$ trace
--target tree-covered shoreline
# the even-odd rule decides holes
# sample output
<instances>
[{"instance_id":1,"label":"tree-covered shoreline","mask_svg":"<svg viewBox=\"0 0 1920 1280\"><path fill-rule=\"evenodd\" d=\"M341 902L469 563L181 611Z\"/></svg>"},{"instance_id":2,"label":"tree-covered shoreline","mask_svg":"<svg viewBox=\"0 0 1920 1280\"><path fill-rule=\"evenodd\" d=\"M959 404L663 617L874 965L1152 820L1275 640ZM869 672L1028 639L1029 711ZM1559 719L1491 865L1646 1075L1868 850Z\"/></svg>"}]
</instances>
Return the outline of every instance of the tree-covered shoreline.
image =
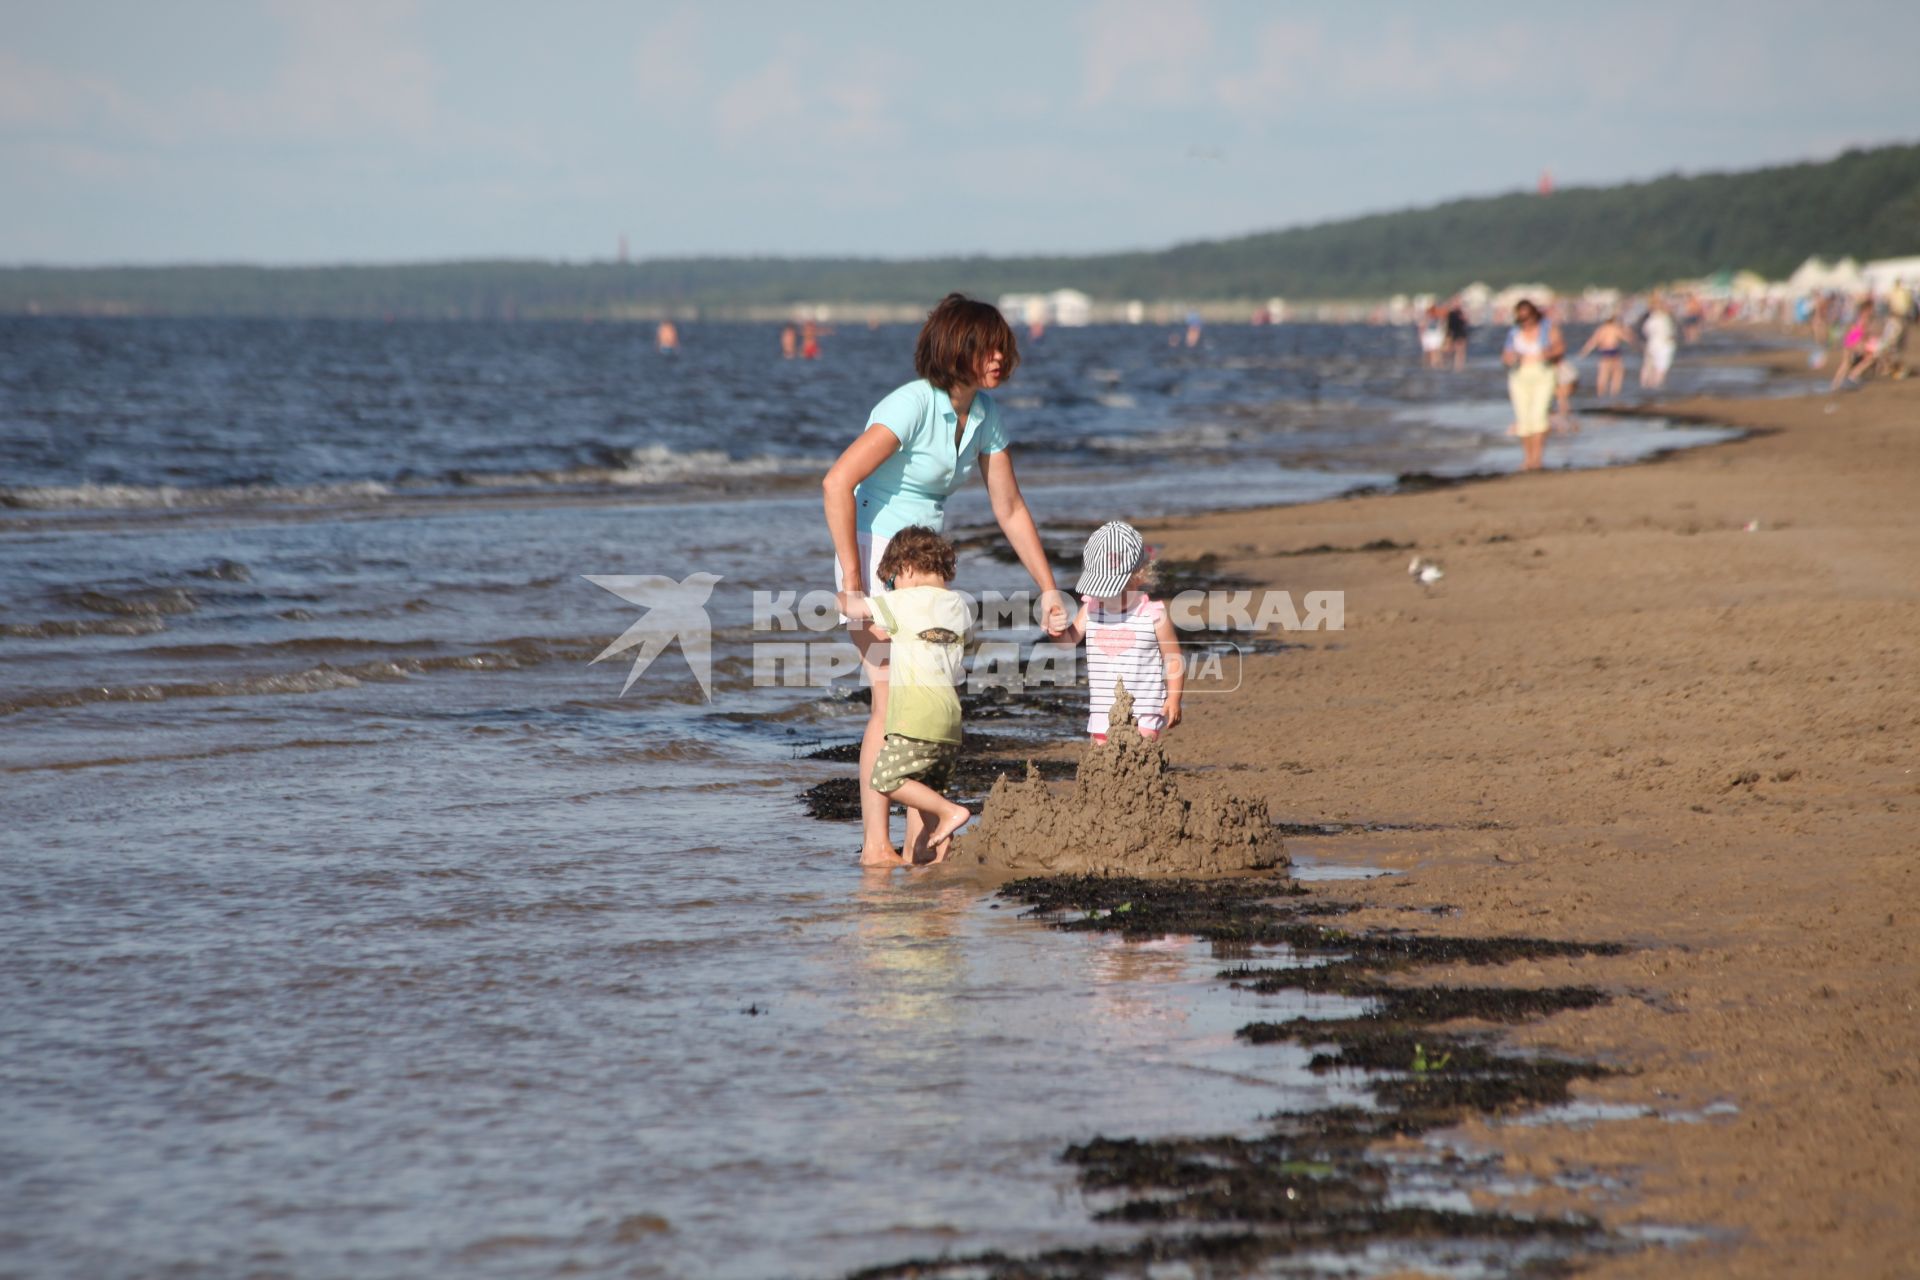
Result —
<instances>
[{"instance_id":1,"label":"tree-covered shoreline","mask_svg":"<svg viewBox=\"0 0 1920 1280\"><path fill-rule=\"evenodd\" d=\"M629 318L669 312L739 315L809 303L917 307L953 288L981 296L1072 287L1101 300L1361 299L1416 292L1446 293L1471 282L1537 281L1565 291L1600 285L1631 289L1738 268L1780 278L1811 254L1867 258L1920 253L1920 144L1850 151L1828 161L1535 194L1507 194L1151 251L1083 256L890 260L851 258L697 258L579 263L515 260L293 267L238 265L0 268L0 313L390 317L546 317Z\"/></svg>"}]
</instances>

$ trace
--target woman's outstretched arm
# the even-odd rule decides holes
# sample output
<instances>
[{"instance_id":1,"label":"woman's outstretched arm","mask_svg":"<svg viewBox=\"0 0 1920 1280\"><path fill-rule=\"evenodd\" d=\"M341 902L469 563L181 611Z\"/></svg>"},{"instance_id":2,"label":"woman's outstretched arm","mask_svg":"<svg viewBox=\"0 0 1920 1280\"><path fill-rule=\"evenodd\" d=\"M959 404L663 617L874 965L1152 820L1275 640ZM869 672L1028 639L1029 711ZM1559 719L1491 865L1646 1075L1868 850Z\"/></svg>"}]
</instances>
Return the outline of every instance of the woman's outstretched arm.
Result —
<instances>
[{"instance_id":1,"label":"woman's outstretched arm","mask_svg":"<svg viewBox=\"0 0 1920 1280\"><path fill-rule=\"evenodd\" d=\"M1037 528L1019 488L1009 450L982 454L980 459L996 521L1025 569L1041 592L1042 624L1048 635L1057 636L1065 629L1068 619L1064 599L1059 592Z\"/></svg>"}]
</instances>

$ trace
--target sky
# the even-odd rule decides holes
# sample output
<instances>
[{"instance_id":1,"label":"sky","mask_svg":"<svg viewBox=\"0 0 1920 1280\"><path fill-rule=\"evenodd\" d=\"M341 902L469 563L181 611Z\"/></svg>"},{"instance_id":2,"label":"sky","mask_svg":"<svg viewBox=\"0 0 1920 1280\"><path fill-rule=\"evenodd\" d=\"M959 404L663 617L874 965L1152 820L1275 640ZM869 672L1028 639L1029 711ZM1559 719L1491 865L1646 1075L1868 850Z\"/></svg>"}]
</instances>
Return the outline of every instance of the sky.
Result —
<instances>
[{"instance_id":1,"label":"sky","mask_svg":"<svg viewBox=\"0 0 1920 1280\"><path fill-rule=\"evenodd\" d=\"M624 232L632 256L1084 253L1165 245L1532 187L1544 168L1564 187L1829 157L1850 146L1920 140L1920 2L1861 0L1838 8L1772 0L1610 0L1597 4L1056 0L929 5L822 0L515 0L0 0L0 264L327 263L496 258L610 260Z\"/></svg>"}]
</instances>

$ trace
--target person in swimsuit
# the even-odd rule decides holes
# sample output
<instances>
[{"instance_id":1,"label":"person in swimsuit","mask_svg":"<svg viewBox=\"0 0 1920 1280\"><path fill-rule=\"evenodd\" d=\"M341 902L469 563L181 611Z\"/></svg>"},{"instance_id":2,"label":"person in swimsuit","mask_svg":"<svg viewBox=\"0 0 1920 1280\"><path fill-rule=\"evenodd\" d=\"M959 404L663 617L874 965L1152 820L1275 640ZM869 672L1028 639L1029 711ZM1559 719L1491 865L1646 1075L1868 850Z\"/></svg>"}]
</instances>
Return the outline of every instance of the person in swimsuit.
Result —
<instances>
[{"instance_id":1,"label":"person in swimsuit","mask_svg":"<svg viewBox=\"0 0 1920 1280\"><path fill-rule=\"evenodd\" d=\"M1445 315L1445 350L1452 355L1454 369L1459 372L1465 366L1470 328L1463 306L1459 299L1454 299Z\"/></svg>"},{"instance_id":2,"label":"person in swimsuit","mask_svg":"<svg viewBox=\"0 0 1920 1280\"><path fill-rule=\"evenodd\" d=\"M1592 353L1597 359L1595 391L1603 398L1611 398L1619 394L1624 384L1624 352L1627 345L1638 346L1629 327L1624 324L1617 312L1609 315L1597 328L1578 354L1583 357Z\"/></svg>"}]
</instances>

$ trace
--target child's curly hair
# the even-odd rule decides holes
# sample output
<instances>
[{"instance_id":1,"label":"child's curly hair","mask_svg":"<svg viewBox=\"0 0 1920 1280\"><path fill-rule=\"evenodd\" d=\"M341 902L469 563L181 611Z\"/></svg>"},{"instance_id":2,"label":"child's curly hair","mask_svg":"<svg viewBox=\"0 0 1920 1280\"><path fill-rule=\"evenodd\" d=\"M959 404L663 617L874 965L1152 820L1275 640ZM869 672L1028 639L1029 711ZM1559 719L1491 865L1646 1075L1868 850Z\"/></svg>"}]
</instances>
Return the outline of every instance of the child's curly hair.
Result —
<instances>
[{"instance_id":1,"label":"child's curly hair","mask_svg":"<svg viewBox=\"0 0 1920 1280\"><path fill-rule=\"evenodd\" d=\"M950 582L956 573L956 555L952 543L936 532L923 526L907 526L892 535L877 567L876 576L883 581L891 583L903 570L914 570L935 575L945 582Z\"/></svg>"}]
</instances>

